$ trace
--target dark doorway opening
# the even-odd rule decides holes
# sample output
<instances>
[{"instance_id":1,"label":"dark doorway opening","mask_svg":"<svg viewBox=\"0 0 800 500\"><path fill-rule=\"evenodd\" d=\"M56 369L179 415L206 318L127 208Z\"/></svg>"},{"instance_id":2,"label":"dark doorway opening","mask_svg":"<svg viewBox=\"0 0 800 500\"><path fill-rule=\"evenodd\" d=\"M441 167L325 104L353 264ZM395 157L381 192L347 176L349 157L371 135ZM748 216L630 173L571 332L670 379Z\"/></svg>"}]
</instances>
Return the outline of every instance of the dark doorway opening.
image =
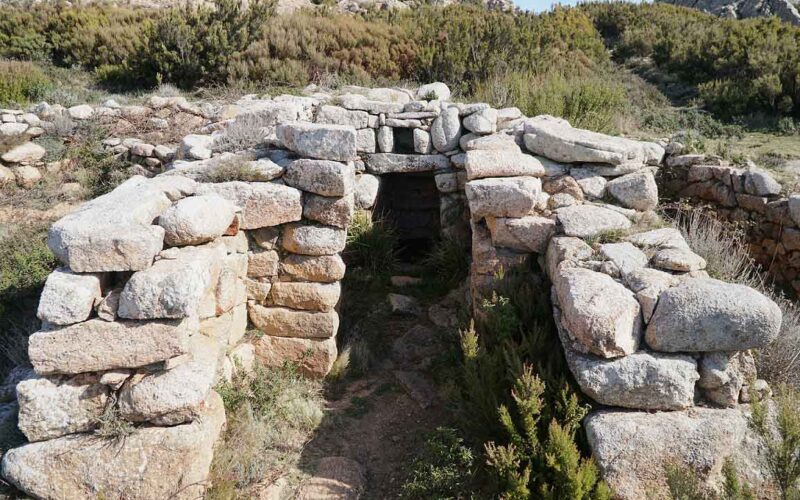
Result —
<instances>
[{"instance_id":1,"label":"dark doorway opening","mask_svg":"<svg viewBox=\"0 0 800 500\"><path fill-rule=\"evenodd\" d=\"M399 257L402 262L415 263L428 254L440 234L440 222L439 193L432 173L382 174L379 193L373 217L382 217L388 225L396 231L399 241Z\"/></svg>"},{"instance_id":2,"label":"dark doorway opening","mask_svg":"<svg viewBox=\"0 0 800 500\"><path fill-rule=\"evenodd\" d=\"M393 128L394 138L394 152L402 154L414 154L415 152L413 129L409 128Z\"/></svg>"}]
</instances>

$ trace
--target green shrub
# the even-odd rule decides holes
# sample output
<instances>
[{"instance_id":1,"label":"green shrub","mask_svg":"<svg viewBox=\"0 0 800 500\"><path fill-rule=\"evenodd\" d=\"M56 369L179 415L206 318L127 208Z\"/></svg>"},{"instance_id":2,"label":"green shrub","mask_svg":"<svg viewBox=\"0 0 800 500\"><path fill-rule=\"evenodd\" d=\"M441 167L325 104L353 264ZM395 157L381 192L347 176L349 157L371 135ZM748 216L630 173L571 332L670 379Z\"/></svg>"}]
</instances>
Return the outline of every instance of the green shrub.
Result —
<instances>
[{"instance_id":1,"label":"green shrub","mask_svg":"<svg viewBox=\"0 0 800 500\"><path fill-rule=\"evenodd\" d=\"M634 4L622 2L586 4L580 8L589 14L613 51L615 58L620 61L651 57L657 67L684 84L694 86L707 107L721 117L728 119L761 111L775 114L800 114L800 95L796 92L800 54L800 28L780 21L775 17L742 20L724 19L691 9L659 3L649 4Z\"/></svg>"},{"instance_id":2,"label":"green shrub","mask_svg":"<svg viewBox=\"0 0 800 500\"><path fill-rule=\"evenodd\" d=\"M37 226L19 226L8 228L0 238L0 318L5 314L10 306L21 306L23 299L37 296L49 273L56 267L56 260L46 244L46 228Z\"/></svg>"},{"instance_id":3,"label":"green shrub","mask_svg":"<svg viewBox=\"0 0 800 500\"><path fill-rule=\"evenodd\" d=\"M477 458L471 448L467 446L457 430L446 428L437 428L431 437L427 439L423 453L412 461L410 476L401 489L401 498L410 499L433 499L472 498L473 483L477 464Z\"/></svg>"},{"instance_id":4,"label":"green shrub","mask_svg":"<svg viewBox=\"0 0 800 500\"><path fill-rule=\"evenodd\" d=\"M468 276L471 259L469 248L463 242L450 238L444 238L435 242L429 254L425 257L422 263L425 270L425 277L434 280L448 290L457 286Z\"/></svg>"},{"instance_id":5,"label":"green shrub","mask_svg":"<svg viewBox=\"0 0 800 500\"><path fill-rule=\"evenodd\" d=\"M51 87L51 82L41 69L31 62L0 61L0 105L10 106L15 105L25 105L33 101L41 100Z\"/></svg>"},{"instance_id":6,"label":"green shrub","mask_svg":"<svg viewBox=\"0 0 800 500\"><path fill-rule=\"evenodd\" d=\"M172 8L148 27L146 34L146 45L134 65L146 74L186 88L202 83L225 81L228 75L228 64L240 53L260 38L262 26L272 24L270 19L274 11L274 0L255 0L245 4L236 0L214 0L213 5L187 3L181 7Z\"/></svg>"},{"instance_id":7,"label":"green shrub","mask_svg":"<svg viewBox=\"0 0 800 500\"><path fill-rule=\"evenodd\" d=\"M616 130L618 116L624 111L625 95L624 88L612 78L600 70L573 74L566 73L556 70L542 73L513 71L507 72L477 83L473 99L479 101L487 101L498 106L517 106L528 116L547 114L565 118L574 126L599 131L608 132Z\"/></svg>"},{"instance_id":8,"label":"green shrub","mask_svg":"<svg viewBox=\"0 0 800 500\"><path fill-rule=\"evenodd\" d=\"M356 267L373 276L389 275L396 266L398 255L398 239L395 231L381 217L374 217L369 211L357 211L348 230L347 241L343 256L349 267Z\"/></svg>"},{"instance_id":9,"label":"green shrub","mask_svg":"<svg viewBox=\"0 0 800 500\"><path fill-rule=\"evenodd\" d=\"M777 394L774 400L774 417L769 410L769 404L756 400L751 403L752 421L753 427L762 438L766 446L766 453L767 463L772 476L780 490L780 495L783 500L795 499L800 497L800 392L788 386L777 387Z\"/></svg>"},{"instance_id":10,"label":"green shrub","mask_svg":"<svg viewBox=\"0 0 800 500\"><path fill-rule=\"evenodd\" d=\"M302 86L310 82L321 83L331 74L335 74L340 82L367 84L383 80L395 81L410 77L414 67L415 49L416 43L407 31L384 20L367 20L347 14L314 14L307 12L296 12L290 15L278 16L265 26L263 36L234 58L230 66L230 80L240 79L277 85L289 85Z\"/></svg>"},{"instance_id":11,"label":"green shrub","mask_svg":"<svg viewBox=\"0 0 800 500\"><path fill-rule=\"evenodd\" d=\"M575 442L575 435L588 409L580 405L576 396L562 392L560 404L546 408L544 399L545 385L534 373L530 366L526 365L514 384L511 394L514 401L514 411L502 404L499 410L500 420L508 436L508 445L498 445L493 441L486 444L488 463L498 477L500 498L525 500L535 494L544 499L611 499L611 491L599 477L599 470L592 459L582 458Z\"/></svg>"}]
</instances>

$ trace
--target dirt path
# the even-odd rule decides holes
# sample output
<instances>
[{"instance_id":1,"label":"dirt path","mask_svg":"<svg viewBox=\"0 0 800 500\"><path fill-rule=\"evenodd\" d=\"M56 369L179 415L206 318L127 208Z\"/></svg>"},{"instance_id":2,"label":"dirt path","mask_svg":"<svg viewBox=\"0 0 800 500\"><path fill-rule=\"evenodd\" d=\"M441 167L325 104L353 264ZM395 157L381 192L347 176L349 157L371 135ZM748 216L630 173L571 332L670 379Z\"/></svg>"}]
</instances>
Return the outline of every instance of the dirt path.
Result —
<instances>
[{"instance_id":1,"label":"dirt path","mask_svg":"<svg viewBox=\"0 0 800 500\"><path fill-rule=\"evenodd\" d=\"M397 498L407 475L408 464L420 453L429 434L439 426L446 426L451 420L442 388L435 383L435 372L444 355L457 345L457 336L453 328L438 328L428 318L428 307L421 307L415 315L390 314L380 328L387 343L386 354L371 371L362 377L342 381L331 389L327 398L328 409L326 418L311 442L305 448L300 467L312 475L323 457L346 457L361 465L365 482L361 498L370 499ZM446 309L442 314L450 314Z\"/></svg>"}]
</instances>

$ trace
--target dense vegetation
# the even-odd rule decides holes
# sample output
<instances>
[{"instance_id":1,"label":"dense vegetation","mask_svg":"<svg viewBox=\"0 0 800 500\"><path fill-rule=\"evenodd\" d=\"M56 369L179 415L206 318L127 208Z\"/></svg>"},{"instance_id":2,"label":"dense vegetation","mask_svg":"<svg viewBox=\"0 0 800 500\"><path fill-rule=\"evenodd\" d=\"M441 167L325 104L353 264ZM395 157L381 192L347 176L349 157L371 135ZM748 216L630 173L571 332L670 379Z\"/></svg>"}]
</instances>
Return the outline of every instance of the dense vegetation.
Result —
<instances>
[{"instance_id":1,"label":"dense vegetation","mask_svg":"<svg viewBox=\"0 0 800 500\"><path fill-rule=\"evenodd\" d=\"M547 113L560 115L594 129L618 130L622 116L654 129L675 128L698 120L647 109L667 107L663 96L631 86L628 77L612 61L634 68L673 98L676 87L681 89L682 104L693 101L728 121L755 114L770 116L800 116L800 28L773 19L725 20L696 11L663 4L595 3L538 14L489 12L475 5L455 5L444 8L425 7L396 12L374 12L359 16L323 10L276 16L272 0L253 1L247 9L235 0L215 0L215 6L183 6L155 11L104 5L81 6L45 4L24 9L0 6L0 58L31 60L67 67L80 67L93 73L99 83L124 88L142 88L169 81L185 89L201 86L232 85L243 87L285 86L394 83L406 80L448 82L460 96L491 101L498 105L517 105L528 114ZM0 102L26 102L40 98L47 82L33 69L16 85L0 78Z\"/></svg>"},{"instance_id":2,"label":"dense vegetation","mask_svg":"<svg viewBox=\"0 0 800 500\"><path fill-rule=\"evenodd\" d=\"M591 15L597 27L613 51L614 58L621 62L628 62L647 57L661 70L677 81L696 88L698 96L709 109L726 118L731 118L754 112L800 116L800 29L773 17L742 20L723 19L697 11L664 4L635 4L627 3L588 3L581 8Z\"/></svg>"}]
</instances>

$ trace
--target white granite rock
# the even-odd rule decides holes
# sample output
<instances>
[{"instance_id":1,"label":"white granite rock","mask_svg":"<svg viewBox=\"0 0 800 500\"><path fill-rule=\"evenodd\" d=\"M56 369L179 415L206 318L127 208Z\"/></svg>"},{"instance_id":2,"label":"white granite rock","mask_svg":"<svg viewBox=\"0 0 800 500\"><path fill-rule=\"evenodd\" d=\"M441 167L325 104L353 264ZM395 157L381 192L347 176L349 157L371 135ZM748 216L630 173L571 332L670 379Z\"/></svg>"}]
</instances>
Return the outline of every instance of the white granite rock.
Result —
<instances>
[{"instance_id":1,"label":"white granite rock","mask_svg":"<svg viewBox=\"0 0 800 500\"><path fill-rule=\"evenodd\" d=\"M355 172L352 165L333 161L300 159L289 164L283 177L284 182L290 186L309 192L324 196L339 197L347 195L353 192L355 184Z\"/></svg>"},{"instance_id":2,"label":"white granite rock","mask_svg":"<svg viewBox=\"0 0 800 500\"><path fill-rule=\"evenodd\" d=\"M156 498L169 498L177 500L189 500L203 497L212 460L214 448L225 424L225 413L221 398L214 393L210 398L201 418L190 424L168 427L139 427L123 439L117 437L103 438L90 434L81 434L28 444L8 451L3 457L2 466L3 477L24 492L35 498L60 499L96 498L100 491L105 498L133 500L148 500Z\"/></svg>"},{"instance_id":3,"label":"white granite rock","mask_svg":"<svg viewBox=\"0 0 800 500\"><path fill-rule=\"evenodd\" d=\"M37 317L42 320L57 325L68 325L87 320L91 313L96 302L100 300L102 293L101 287L103 276L95 273L83 274L76 274L65 268L58 268L49 275L42 290L37 311Z\"/></svg>"},{"instance_id":4,"label":"white granite rock","mask_svg":"<svg viewBox=\"0 0 800 500\"><path fill-rule=\"evenodd\" d=\"M236 181L214 184L202 184L198 190L198 194L216 194L231 202L242 210L240 228L246 230L275 226L289 222L298 221L302 218L302 192L291 187L273 183L252 183Z\"/></svg>"},{"instance_id":5,"label":"white granite rock","mask_svg":"<svg viewBox=\"0 0 800 500\"><path fill-rule=\"evenodd\" d=\"M215 243L196 247L181 247L172 256L157 261L148 269L134 273L126 284L120 296L117 314L122 318L135 319L178 318L197 316L204 317L214 316L213 292L220 274L222 262L227 253L224 245ZM212 302L210 312L207 308L210 293Z\"/></svg>"},{"instance_id":6,"label":"white granite rock","mask_svg":"<svg viewBox=\"0 0 800 500\"><path fill-rule=\"evenodd\" d=\"M562 312L562 321L570 336L579 344L581 349L605 358L611 358L630 355L638 349L642 327L639 304L632 292L608 276L588 269L562 267L555 273L554 286Z\"/></svg>"},{"instance_id":7,"label":"white granite rock","mask_svg":"<svg viewBox=\"0 0 800 500\"><path fill-rule=\"evenodd\" d=\"M737 351L766 346L779 334L782 317L781 310L772 300L755 290L744 285L732 284L709 278L692 278L663 292L660 296L655 312L646 330L646 342L652 349L668 352L692 352Z\"/></svg>"},{"instance_id":8,"label":"white granite rock","mask_svg":"<svg viewBox=\"0 0 800 500\"><path fill-rule=\"evenodd\" d=\"M168 209L159 218L158 223L165 231L164 242L171 246L198 245L212 240L224 234L234 220L237 207L229 201L215 194L208 194L184 198Z\"/></svg>"},{"instance_id":9,"label":"white granite rock","mask_svg":"<svg viewBox=\"0 0 800 500\"><path fill-rule=\"evenodd\" d=\"M19 428L30 442L42 441L80 432L87 432L97 427L99 418L104 412L110 392L106 386L99 384L95 376L80 375L69 379L63 379L59 377L45 378L39 377L21 381L17 386L17 397L19 405Z\"/></svg>"},{"instance_id":10,"label":"white granite rock","mask_svg":"<svg viewBox=\"0 0 800 500\"><path fill-rule=\"evenodd\" d=\"M470 181L466 183L466 193L472 217L477 220L486 216L501 217L522 217L530 214L535 205L537 196L541 191L541 183L539 179L534 177L508 177L506 178L489 178Z\"/></svg>"},{"instance_id":11,"label":"white granite rock","mask_svg":"<svg viewBox=\"0 0 800 500\"><path fill-rule=\"evenodd\" d=\"M324 160L347 161L355 159L357 155L356 146L356 132L354 128L340 125L332 125L314 124L299 122L279 124L277 128L277 135L282 144L287 148L297 153L301 156Z\"/></svg>"},{"instance_id":12,"label":"white granite rock","mask_svg":"<svg viewBox=\"0 0 800 500\"><path fill-rule=\"evenodd\" d=\"M591 237L607 231L622 230L628 229L632 225L630 220L623 215L607 208L590 205L577 205L558 209L556 212L559 222L563 225L564 234L584 238Z\"/></svg>"},{"instance_id":13,"label":"white granite rock","mask_svg":"<svg viewBox=\"0 0 800 500\"><path fill-rule=\"evenodd\" d=\"M99 319L91 320L56 330L38 331L29 337L28 355L36 372L41 375L60 374L73 374L122 368L134 368L165 360L188 352L188 337L197 331L197 321L192 319L139 322L135 321L120 321L110 322Z\"/></svg>"}]
</instances>

